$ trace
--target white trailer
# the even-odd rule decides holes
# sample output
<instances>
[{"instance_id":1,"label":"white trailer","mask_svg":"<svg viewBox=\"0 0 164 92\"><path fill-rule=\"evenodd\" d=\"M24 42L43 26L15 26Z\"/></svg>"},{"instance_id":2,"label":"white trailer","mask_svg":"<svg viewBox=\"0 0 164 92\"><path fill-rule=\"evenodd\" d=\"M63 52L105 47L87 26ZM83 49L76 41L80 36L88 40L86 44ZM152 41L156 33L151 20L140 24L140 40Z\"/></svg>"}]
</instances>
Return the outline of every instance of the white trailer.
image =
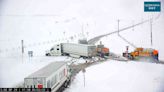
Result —
<instances>
[{"instance_id":1,"label":"white trailer","mask_svg":"<svg viewBox=\"0 0 164 92\"><path fill-rule=\"evenodd\" d=\"M74 55L85 57L89 57L96 56L96 46L94 45L80 44L66 43L62 43L62 53L64 54L68 54L74 56L72 55L76 56Z\"/></svg>"},{"instance_id":2,"label":"white trailer","mask_svg":"<svg viewBox=\"0 0 164 92\"><path fill-rule=\"evenodd\" d=\"M24 79L24 87L27 88L51 88L51 90L55 92L63 85L67 85L70 81L70 76L69 69L66 62L53 62L49 64L41 69L37 71L25 78Z\"/></svg>"},{"instance_id":3,"label":"white trailer","mask_svg":"<svg viewBox=\"0 0 164 92\"><path fill-rule=\"evenodd\" d=\"M97 54L96 50L96 46L95 45L81 44L67 43L62 43L60 44L54 45L49 52L46 53L47 57L49 54L50 56L59 55L69 55L75 57L89 57L96 56L96 52Z\"/></svg>"}]
</instances>

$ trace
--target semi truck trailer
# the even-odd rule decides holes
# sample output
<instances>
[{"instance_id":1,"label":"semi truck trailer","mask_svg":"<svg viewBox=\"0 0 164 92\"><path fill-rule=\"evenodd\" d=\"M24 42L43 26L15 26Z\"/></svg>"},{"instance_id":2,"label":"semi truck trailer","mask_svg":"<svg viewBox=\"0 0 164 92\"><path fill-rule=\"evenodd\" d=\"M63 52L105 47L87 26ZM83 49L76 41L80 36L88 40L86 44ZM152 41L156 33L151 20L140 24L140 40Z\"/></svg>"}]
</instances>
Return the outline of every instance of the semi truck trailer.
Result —
<instances>
[{"instance_id":1,"label":"semi truck trailer","mask_svg":"<svg viewBox=\"0 0 164 92\"><path fill-rule=\"evenodd\" d=\"M70 80L70 76L71 74L69 70L69 67L68 67L66 62L53 62L51 63L39 70L33 73L25 78L24 79L24 87L27 88L51 88L52 91L55 92L61 88L61 87L65 87L69 84Z\"/></svg>"}]
</instances>

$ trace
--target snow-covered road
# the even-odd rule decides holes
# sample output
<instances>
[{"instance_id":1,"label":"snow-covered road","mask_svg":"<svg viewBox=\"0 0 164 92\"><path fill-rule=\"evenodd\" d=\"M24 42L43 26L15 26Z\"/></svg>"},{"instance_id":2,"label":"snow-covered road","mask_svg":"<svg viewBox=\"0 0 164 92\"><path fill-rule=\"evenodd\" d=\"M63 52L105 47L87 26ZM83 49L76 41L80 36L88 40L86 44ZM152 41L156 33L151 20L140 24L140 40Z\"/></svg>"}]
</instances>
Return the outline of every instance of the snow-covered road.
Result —
<instances>
[{"instance_id":1,"label":"snow-covered road","mask_svg":"<svg viewBox=\"0 0 164 92\"><path fill-rule=\"evenodd\" d=\"M88 68L86 68L85 79L85 88L84 85L84 77L83 72L80 72L75 78L70 87L71 88L66 89L65 92L163 92L164 90L163 85L164 87L164 65L160 64L151 63L143 62L136 62L132 61L126 62L122 62L111 60L109 60L109 61L98 64L95 65Z\"/></svg>"}]
</instances>

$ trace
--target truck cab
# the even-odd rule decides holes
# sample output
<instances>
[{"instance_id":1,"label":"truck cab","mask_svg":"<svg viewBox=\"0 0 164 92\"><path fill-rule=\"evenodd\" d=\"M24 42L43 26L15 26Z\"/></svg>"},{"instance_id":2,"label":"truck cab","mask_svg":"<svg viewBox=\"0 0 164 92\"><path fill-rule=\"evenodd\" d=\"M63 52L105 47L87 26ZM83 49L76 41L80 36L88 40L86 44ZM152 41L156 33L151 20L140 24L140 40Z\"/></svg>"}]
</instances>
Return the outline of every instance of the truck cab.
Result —
<instances>
[{"instance_id":1,"label":"truck cab","mask_svg":"<svg viewBox=\"0 0 164 92\"><path fill-rule=\"evenodd\" d=\"M62 51L61 48L61 44L57 44L53 46L50 50L46 51L46 54L44 55L49 56L55 56L63 54L60 52Z\"/></svg>"}]
</instances>

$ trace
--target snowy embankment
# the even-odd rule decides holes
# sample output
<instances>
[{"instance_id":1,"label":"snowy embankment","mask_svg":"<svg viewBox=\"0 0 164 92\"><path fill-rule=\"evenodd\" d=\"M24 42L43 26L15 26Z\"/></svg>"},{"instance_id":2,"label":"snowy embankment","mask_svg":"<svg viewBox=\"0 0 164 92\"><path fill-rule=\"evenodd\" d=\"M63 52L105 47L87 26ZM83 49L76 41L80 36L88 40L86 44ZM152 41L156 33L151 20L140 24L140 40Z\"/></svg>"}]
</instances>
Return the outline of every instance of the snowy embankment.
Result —
<instances>
[{"instance_id":1,"label":"snowy embankment","mask_svg":"<svg viewBox=\"0 0 164 92\"><path fill-rule=\"evenodd\" d=\"M84 84L84 76L83 72L80 72L75 78L70 87L71 88L66 89L65 92L164 92L164 87L163 89L164 83L164 73L163 75L164 69L164 65L152 63L140 62L135 62L131 61L127 62L120 62L112 60L110 61L109 61L99 64L86 68L85 79L85 87Z\"/></svg>"}]
</instances>

